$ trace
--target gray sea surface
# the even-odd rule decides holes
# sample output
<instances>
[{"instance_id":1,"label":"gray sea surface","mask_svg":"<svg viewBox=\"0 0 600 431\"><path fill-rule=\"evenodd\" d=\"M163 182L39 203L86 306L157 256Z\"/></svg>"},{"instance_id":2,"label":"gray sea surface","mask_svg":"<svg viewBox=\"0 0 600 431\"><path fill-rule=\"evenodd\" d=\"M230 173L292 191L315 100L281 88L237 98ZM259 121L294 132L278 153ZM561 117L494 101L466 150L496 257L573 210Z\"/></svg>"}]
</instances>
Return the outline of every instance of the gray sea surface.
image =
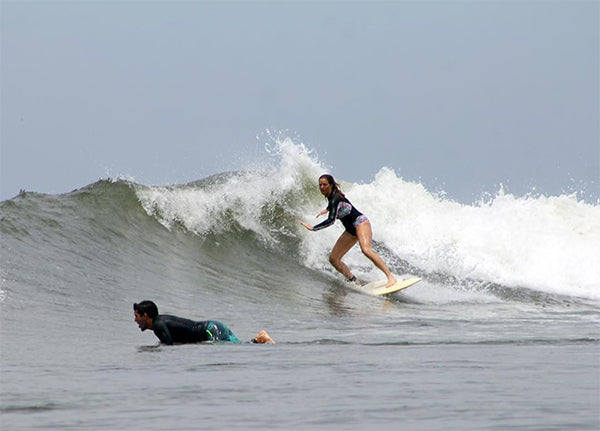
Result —
<instances>
[{"instance_id":1,"label":"gray sea surface","mask_svg":"<svg viewBox=\"0 0 600 431\"><path fill-rule=\"evenodd\" d=\"M250 339L259 328L259 321L279 343L275 345L233 344L159 345L152 333L140 333L126 304L107 317L82 309L60 322L55 318L46 319L47 325L20 331L4 315L2 329L2 428L8 430L61 429L101 430L124 430L141 419L146 429L158 430L231 429L276 429L503 430L596 430L599 424L600 354L595 309L573 304L566 310L523 310L517 315L502 317L503 307L486 305L488 317L474 316L457 320L456 314L463 306L430 307L349 294L354 306L343 313L284 320L253 306L252 312L227 312L227 322L239 337ZM24 309L17 321L28 315ZM355 303L369 303L363 308Z\"/></svg>"}]
</instances>

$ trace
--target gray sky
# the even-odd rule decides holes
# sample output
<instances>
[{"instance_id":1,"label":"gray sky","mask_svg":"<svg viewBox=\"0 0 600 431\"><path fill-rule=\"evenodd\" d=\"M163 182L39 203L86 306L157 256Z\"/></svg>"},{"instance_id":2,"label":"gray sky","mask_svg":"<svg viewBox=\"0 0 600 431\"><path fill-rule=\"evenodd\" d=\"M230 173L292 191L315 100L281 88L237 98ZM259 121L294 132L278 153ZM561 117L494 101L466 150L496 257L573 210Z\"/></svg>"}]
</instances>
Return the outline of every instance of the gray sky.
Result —
<instances>
[{"instance_id":1,"label":"gray sky","mask_svg":"<svg viewBox=\"0 0 600 431\"><path fill-rule=\"evenodd\" d=\"M468 203L504 184L506 190L522 196L532 188L549 195L582 190L594 203L600 196L600 134L599 1L438 1L336 2L66 1L1 1L1 104L0 201L16 195L20 189L59 194L91 183L102 177L127 175L144 184L182 183L239 167L260 152L265 139L256 139L267 130L287 130L319 155L335 176L346 181L370 182L383 165L392 168L406 180L423 182L431 191L445 190L450 197Z\"/></svg>"}]
</instances>

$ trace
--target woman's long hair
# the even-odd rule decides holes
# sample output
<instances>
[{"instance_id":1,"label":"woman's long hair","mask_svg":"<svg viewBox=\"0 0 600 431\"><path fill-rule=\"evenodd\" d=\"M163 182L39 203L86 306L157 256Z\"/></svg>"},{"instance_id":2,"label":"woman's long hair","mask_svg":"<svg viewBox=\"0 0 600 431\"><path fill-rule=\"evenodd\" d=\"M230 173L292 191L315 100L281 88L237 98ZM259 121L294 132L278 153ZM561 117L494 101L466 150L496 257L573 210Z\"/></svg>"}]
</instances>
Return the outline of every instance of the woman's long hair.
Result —
<instances>
[{"instance_id":1,"label":"woman's long hair","mask_svg":"<svg viewBox=\"0 0 600 431\"><path fill-rule=\"evenodd\" d=\"M336 194L342 197L342 198L346 198L343 192L341 191L340 186L335 180L333 176L329 174L324 174L319 177L319 181L321 179L326 179L328 183L332 186L332 194Z\"/></svg>"}]
</instances>

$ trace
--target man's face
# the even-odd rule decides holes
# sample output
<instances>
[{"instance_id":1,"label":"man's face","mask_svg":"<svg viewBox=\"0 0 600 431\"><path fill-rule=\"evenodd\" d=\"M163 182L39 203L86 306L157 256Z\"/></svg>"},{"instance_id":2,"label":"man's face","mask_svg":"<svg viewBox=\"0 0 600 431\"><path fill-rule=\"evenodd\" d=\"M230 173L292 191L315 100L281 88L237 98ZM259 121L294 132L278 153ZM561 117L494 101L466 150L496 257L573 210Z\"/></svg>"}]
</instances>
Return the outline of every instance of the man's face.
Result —
<instances>
[{"instance_id":1,"label":"man's face","mask_svg":"<svg viewBox=\"0 0 600 431\"><path fill-rule=\"evenodd\" d=\"M151 320L148 316L147 314L141 315L139 314L137 310L134 310L135 320L142 332L143 331L144 331L151 328Z\"/></svg>"}]
</instances>

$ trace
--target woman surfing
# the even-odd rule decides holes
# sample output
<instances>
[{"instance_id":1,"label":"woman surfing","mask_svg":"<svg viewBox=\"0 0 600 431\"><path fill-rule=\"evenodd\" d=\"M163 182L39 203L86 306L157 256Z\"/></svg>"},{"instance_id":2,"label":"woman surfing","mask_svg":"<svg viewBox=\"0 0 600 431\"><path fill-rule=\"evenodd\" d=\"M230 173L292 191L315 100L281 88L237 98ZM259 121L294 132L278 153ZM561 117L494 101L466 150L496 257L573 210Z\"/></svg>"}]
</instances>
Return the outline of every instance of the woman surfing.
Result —
<instances>
[{"instance_id":1,"label":"woman surfing","mask_svg":"<svg viewBox=\"0 0 600 431\"><path fill-rule=\"evenodd\" d=\"M319 179L319 188L321 192L328 200L328 207L320 212L317 217L328 213L328 219L314 226L301 222L304 227L312 231L317 231L333 225L336 219L340 220L346 229L337 240L329 256L329 261L335 269L344 275L349 282L358 282L346 264L342 262L343 256L359 241L362 253L374 263L387 277L386 288L396 283L396 279L380 256L372 250L372 230L370 222L367 217L358 211L348 200L342 192L332 176L324 173Z\"/></svg>"}]
</instances>

